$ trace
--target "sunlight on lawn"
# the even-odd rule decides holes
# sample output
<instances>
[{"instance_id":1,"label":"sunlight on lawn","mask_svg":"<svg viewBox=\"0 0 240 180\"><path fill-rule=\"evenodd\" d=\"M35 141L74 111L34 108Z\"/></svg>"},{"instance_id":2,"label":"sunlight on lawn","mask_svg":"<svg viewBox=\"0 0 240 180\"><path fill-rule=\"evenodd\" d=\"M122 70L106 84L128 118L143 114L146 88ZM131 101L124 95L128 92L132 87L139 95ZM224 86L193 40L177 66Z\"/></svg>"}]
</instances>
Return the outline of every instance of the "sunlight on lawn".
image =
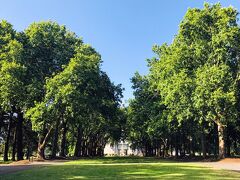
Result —
<instances>
[{"instance_id":1,"label":"sunlight on lawn","mask_svg":"<svg viewBox=\"0 0 240 180\"><path fill-rule=\"evenodd\" d=\"M68 178L66 178L70 180L73 179L85 179L87 177L81 176L73 176L75 177Z\"/></svg>"},{"instance_id":2,"label":"sunlight on lawn","mask_svg":"<svg viewBox=\"0 0 240 180\"><path fill-rule=\"evenodd\" d=\"M77 160L65 163L62 165L54 165L37 168L30 169L25 171L18 172L13 174L4 175L2 179L7 180L11 180L16 179L20 180L31 179L39 180L64 179L129 179L240 179L240 173L229 171L220 170L216 170L201 166L199 164L191 163L182 163L171 161L161 160L157 159L141 158L132 159L128 158L102 158L98 159L85 159ZM135 162L140 161L140 164Z\"/></svg>"}]
</instances>

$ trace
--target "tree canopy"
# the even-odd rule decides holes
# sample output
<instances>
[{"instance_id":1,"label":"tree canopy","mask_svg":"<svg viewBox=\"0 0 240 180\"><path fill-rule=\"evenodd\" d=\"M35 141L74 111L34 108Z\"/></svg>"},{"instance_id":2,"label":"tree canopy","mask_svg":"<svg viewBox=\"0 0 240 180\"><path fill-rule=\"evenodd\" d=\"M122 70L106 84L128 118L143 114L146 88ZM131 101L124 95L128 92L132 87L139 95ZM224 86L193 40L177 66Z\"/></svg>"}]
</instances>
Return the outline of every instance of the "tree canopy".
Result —
<instances>
[{"instance_id":1,"label":"tree canopy","mask_svg":"<svg viewBox=\"0 0 240 180\"><path fill-rule=\"evenodd\" d=\"M144 115L141 108L136 108L134 117L137 119L133 122L138 122L142 117L144 120L142 126L147 128L140 128L146 133L151 126L157 127L156 122L151 120L151 113L157 110L160 111L159 115L153 115L157 120L165 123L161 124L170 130L173 126L180 136L182 129L185 140L190 143L181 142L187 146L192 146L190 141L194 140L196 144L199 134L202 136L202 148L203 156L206 156L206 145L205 133L211 135L211 131L214 132L214 125L218 127L218 140L215 144L219 150L218 154L220 158L224 157L226 149L224 143L231 135L226 133L229 124L239 122L237 114L238 109L236 105L239 100L238 90L239 86L238 84L239 80L238 76L239 70L239 40L240 30L237 21L237 10L231 7L224 8L219 4L212 5L205 3L204 8L200 9L195 8L189 9L180 24L178 33L171 44L156 45L152 48L156 56L148 61L150 70L149 74L145 77L148 83L145 88L135 89L135 99L130 105L130 112L134 109L137 101L144 102L140 105L150 103L144 110L151 108L151 112L146 112ZM174 130L167 137L157 133L165 131L156 129L153 134L159 139L163 138L167 141L171 141L174 137ZM196 134L185 129L185 126L199 127ZM152 101L151 96L154 97L158 96L158 106L153 105L157 103ZM147 91L151 94L147 96L139 96L139 91L143 93ZM179 146L178 142L175 142L175 151L178 155ZM231 145L227 144L229 150ZM163 105L164 109L160 110ZM151 139L149 142L154 143ZM211 154L211 149L208 153ZM134 87L136 82L134 81Z\"/></svg>"},{"instance_id":2,"label":"tree canopy","mask_svg":"<svg viewBox=\"0 0 240 180\"><path fill-rule=\"evenodd\" d=\"M239 155L240 135L240 82L239 78L240 36L240 27L238 23L238 11L232 7L223 7L218 3L213 5L205 3L203 9L189 8L179 26L179 31L174 37L172 43L153 46L154 57L147 60L149 69L148 74L142 75L137 72L131 79L134 98L130 100L127 107L122 106L121 102L123 89L121 84L113 84L107 73L102 70L102 59L100 54L90 45L84 43L82 39L65 27L51 21L31 23L23 32L16 31L11 24L4 20L0 22L0 154L3 148L4 160L22 160L24 156L28 158L34 154L40 159L70 156L80 157L91 156L104 156L104 148L107 143L113 143L123 140L128 141L132 149L137 149L145 156L172 156L180 157L200 155L204 158L211 155L220 158L232 155Z\"/></svg>"},{"instance_id":3,"label":"tree canopy","mask_svg":"<svg viewBox=\"0 0 240 180\"><path fill-rule=\"evenodd\" d=\"M37 149L37 154L39 159L43 159L47 150L51 152L48 156L55 158L57 153L60 152L61 156L71 155L80 156L103 156L103 149L106 143L111 140L119 141L121 134L121 113L120 106L122 95L122 89L121 85L114 85L105 72L101 70L101 66L102 62L100 54L92 47L83 43L82 39L65 27L53 22L41 22L32 24L22 32L16 32L8 22L2 21L0 30L1 34L0 73L1 126L0 127L4 131L1 135L5 140L5 160L8 160L9 145L12 144L12 159L15 160L15 152L17 148L18 160L23 159L23 152L26 152L28 157ZM35 137L32 140L29 135Z\"/></svg>"}]
</instances>

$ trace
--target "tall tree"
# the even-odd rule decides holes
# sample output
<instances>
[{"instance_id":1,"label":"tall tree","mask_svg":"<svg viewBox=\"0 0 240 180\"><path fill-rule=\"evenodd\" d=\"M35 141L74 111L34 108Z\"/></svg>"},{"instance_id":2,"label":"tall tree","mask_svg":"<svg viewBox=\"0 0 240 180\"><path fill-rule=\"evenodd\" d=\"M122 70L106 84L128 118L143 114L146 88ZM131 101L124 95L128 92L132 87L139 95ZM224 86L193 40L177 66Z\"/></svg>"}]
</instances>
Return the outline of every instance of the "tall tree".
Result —
<instances>
[{"instance_id":1,"label":"tall tree","mask_svg":"<svg viewBox=\"0 0 240 180\"><path fill-rule=\"evenodd\" d=\"M21 108L25 98L26 94L24 83L25 72L25 68L22 66L14 62L5 62L5 61L1 63L0 72L0 96L1 106L5 111L10 113L9 120L7 139L5 145L5 153L4 160L7 160L7 156L9 143L10 134L12 126L13 120L12 120L14 111L15 112L19 112ZM22 134L21 136L22 129L21 125L22 121L21 116L20 118L18 113L17 122L17 129L16 127L17 135L17 156L18 160L23 159L22 148Z\"/></svg>"},{"instance_id":2,"label":"tall tree","mask_svg":"<svg viewBox=\"0 0 240 180\"><path fill-rule=\"evenodd\" d=\"M180 25L179 32L171 45L155 46L154 49L159 58L154 58L150 63L150 75L152 79L152 86L157 88L163 98L164 104L168 107L175 118L179 121L188 120L193 118L201 124L205 121L217 123L219 131L219 158L223 158L224 141L222 141L224 124L227 125L228 121L235 120L229 117L229 112L226 108L234 112L234 108L228 108L234 106L234 99L235 89L230 85L235 85L237 80L238 75L239 39L239 28L237 24L237 12L233 7L222 8L220 4L210 5L206 3L203 9L189 9ZM207 92L208 97L210 102L205 101ZM215 110L215 117L207 115L213 113ZM227 76L225 80L222 79L225 74ZM201 98L199 92L201 88L202 95ZM199 105L200 100L202 103L201 109ZM202 77L205 80L200 80Z\"/></svg>"}]
</instances>

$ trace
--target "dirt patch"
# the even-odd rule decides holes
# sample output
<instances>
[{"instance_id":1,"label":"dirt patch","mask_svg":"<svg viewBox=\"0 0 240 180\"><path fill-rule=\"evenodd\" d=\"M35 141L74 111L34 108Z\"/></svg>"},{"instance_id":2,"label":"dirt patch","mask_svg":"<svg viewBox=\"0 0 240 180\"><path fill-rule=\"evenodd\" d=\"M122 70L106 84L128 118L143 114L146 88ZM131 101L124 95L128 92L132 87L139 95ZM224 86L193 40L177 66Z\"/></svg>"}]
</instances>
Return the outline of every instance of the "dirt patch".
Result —
<instances>
[{"instance_id":1,"label":"dirt patch","mask_svg":"<svg viewBox=\"0 0 240 180\"><path fill-rule=\"evenodd\" d=\"M200 164L205 166L214 168L215 169L221 169L235 171L240 172L240 159L238 158L227 158L219 161L213 162L197 162Z\"/></svg>"},{"instance_id":2,"label":"dirt patch","mask_svg":"<svg viewBox=\"0 0 240 180\"><path fill-rule=\"evenodd\" d=\"M221 163L239 163L240 165L240 158L225 158L225 159L218 161Z\"/></svg>"}]
</instances>

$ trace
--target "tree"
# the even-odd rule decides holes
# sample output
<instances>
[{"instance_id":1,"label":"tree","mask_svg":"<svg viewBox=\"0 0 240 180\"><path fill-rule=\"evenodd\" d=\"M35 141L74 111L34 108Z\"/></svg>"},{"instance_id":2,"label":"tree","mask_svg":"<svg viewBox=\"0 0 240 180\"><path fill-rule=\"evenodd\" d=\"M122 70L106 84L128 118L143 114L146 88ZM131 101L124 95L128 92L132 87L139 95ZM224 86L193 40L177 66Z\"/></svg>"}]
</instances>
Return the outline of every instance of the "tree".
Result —
<instances>
[{"instance_id":1,"label":"tree","mask_svg":"<svg viewBox=\"0 0 240 180\"><path fill-rule=\"evenodd\" d=\"M12 157L13 161L17 152L17 160L23 159L23 151L26 151L27 157L37 148L38 159L45 159L44 151L46 147L50 147L51 153L51 157L55 158L60 148L62 157L73 152L72 147L75 146L75 156L102 156L104 146L109 139L114 140L119 140L122 133L122 112L120 108L122 93L121 85L114 85L106 73L101 70L101 65L102 61L100 56L91 46L83 44L82 40L64 27L54 22L43 22L31 24L27 29L22 32L16 32L9 23L5 21L1 21L0 26L0 98L1 102L0 107L0 121L1 135L5 140L5 160L7 160L9 149L12 150ZM61 137L61 144L59 149L59 137ZM31 130L32 128L36 133Z\"/></svg>"},{"instance_id":2,"label":"tree","mask_svg":"<svg viewBox=\"0 0 240 180\"><path fill-rule=\"evenodd\" d=\"M17 159L19 160L23 159L22 133L22 125L23 121L22 114L23 107L25 103L25 99L26 95L25 90L25 74L26 68L22 65L20 63L22 56L23 48L21 43L17 39L17 33L13 30L12 25L5 21L0 21L0 37L1 41L0 48L0 66L1 70L0 75L1 73L0 84L1 88L0 93L1 105L0 105L5 112L10 114L9 119L8 131L6 139L5 148L5 155L4 160L8 160L7 156L9 143L10 133L11 135L11 129L13 125L13 113L17 113L17 118L15 132L15 141L13 144L13 160L15 160L15 147L17 147Z\"/></svg>"},{"instance_id":3,"label":"tree","mask_svg":"<svg viewBox=\"0 0 240 180\"><path fill-rule=\"evenodd\" d=\"M27 75L31 77L28 80L29 106L30 107L33 105L34 101L41 101L44 96L44 86L46 78L51 78L54 74L62 71L64 65L67 65L72 57L74 56L76 47L81 46L82 40L75 35L74 33L67 30L65 26L61 26L54 22L49 21L47 22L33 23L22 33L20 34L19 38L23 45L24 51L24 57L22 62L27 68Z\"/></svg>"},{"instance_id":4,"label":"tree","mask_svg":"<svg viewBox=\"0 0 240 180\"><path fill-rule=\"evenodd\" d=\"M223 64L221 65L214 65L212 66L206 65L198 69L196 73L196 82L197 86L194 95L196 107L199 111L201 116L210 122L213 121L217 124L218 128L219 148L219 158L224 158L225 154L224 132L224 128L228 122L234 121L235 117L234 118L235 109L233 108L235 105L235 101L234 84L235 82L232 76L230 69L227 65Z\"/></svg>"},{"instance_id":5,"label":"tree","mask_svg":"<svg viewBox=\"0 0 240 180\"><path fill-rule=\"evenodd\" d=\"M45 86L46 90L44 101L29 110L27 114L32 120L34 129L41 134L41 139L39 139L38 155L40 159L44 159L44 154L43 154L49 135L54 128L55 128L52 155L54 157L56 152L58 135L58 129L60 122L63 124L70 121L78 127L78 132L75 150L75 156L81 156L83 152L81 152L83 130L84 132L87 127L89 130L85 132L90 136L96 136L101 139L101 135L100 132L106 133L103 129L110 125L110 122L106 123L103 119L113 118L114 112L114 107L116 110L119 99L114 99L118 97L118 93L122 93L115 90L119 88L114 86L113 87L106 74L100 71L100 66L101 60L99 56L91 46L84 45L76 50L75 56L64 69L53 77L48 79ZM44 132L45 127L49 127L47 133ZM66 142L66 137L62 140ZM91 148L88 152L92 152ZM92 144L91 147L96 145ZM94 124L98 121L98 124ZM97 144L96 138L95 140Z\"/></svg>"},{"instance_id":6,"label":"tree","mask_svg":"<svg viewBox=\"0 0 240 180\"><path fill-rule=\"evenodd\" d=\"M27 82L28 102L28 108L32 108L34 106L33 102L37 102L35 107L43 108L42 102L45 96L44 85L46 81L46 78L51 78L55 74L62 71L64 65L67 65L70 60L75 54L75 49L77 46L81 46L82 42L75 34L67 30L65 26L61 26L56 23L52 22L43 22L39 23L34 23L30 25L20 37L21 42L24 44L24 59L23 63L27 68L27 75L31 77ZM48 130L47 126L44 131L48 138L52 130L51 126ZM44 138L45 137L39 137L39 141L45 144ZM41 152L45 145L43 145L43 148L39 148ZM55 134L57 135L57 129ZM28 111L31 112L31 110Z\"/></svg>"},{"instance_id":7,"label":"tree","mask_svg":"<svg viewBox=\"0 0 240 180\"><path fill-rule=\"evenodd\" d=\"M17 146L18 152L17 156L18 160L22 159L23 158L22 149L22 120L24 120L20 116L21 112L20 112L22 105L24 102L24 98L26 94L24 85L25 69L24 67L14 62L5 62L5 61L1 63L0 74L0 94L1 108L2 106L5 112L10 112L10 117L9 121L7 138L5 144L5 149L4 160L6 161L8 160L7 153L8 155L9 142L10 134L12 126L13 120L13 115L14 111L19 113L17 119L18 119L17 128Z\"/></svg>"},{"instance_id":8,"label":"tree","mask_svg":"<svg viewBox=\"0 0 240 180\"><path fill-rule=\"evenodd\" d=\"M237 24L237 11L231 7L226 8L222 8L220 4L210 5L206 3L203 10L194 8L188 10L182 22L181 21L179 32L171 45L154 46L154 52L159 56L150 61L150 74L152 84L151 86L159 91L164 103L170 110L171 116L181 122L193 119L197 120L203 127L204 121L217 123L219 131L219 158L224 158L223 154L224 144L222 139L223 125L222 123L227 124L228 121L234 121L234 117L229 115L234 113L234 94L236 94L236 89L228 84L236 85L238 75L239 39L239 28ZM225 74L227 79L222 79ZM202 106L198 105L200 101ZM214 110L215 116L212 115Z\"/></svg>"},{"instance_id":9,"label":"tree","mask_svg":"<svg viewBox=\"0 0 240 180\"><path fill-rule=\"evenodd\" d=\"M128 117L126 126L128 130L128 138L132 143L133 148L141 148L146 156L152 156L156 155L160 156L161 144L165 147L163 151L165 151L166 144L166 136L168 133L168 128L167 128L169 124L167 120L165 106L161 103L161 99L158 93L150 89L149 85L150 83L148 77L142 76L138 73L135 73L135 75L132 79L133 86L135 99L131 100L128 109Z\"/></svg>"}]
</instances>

